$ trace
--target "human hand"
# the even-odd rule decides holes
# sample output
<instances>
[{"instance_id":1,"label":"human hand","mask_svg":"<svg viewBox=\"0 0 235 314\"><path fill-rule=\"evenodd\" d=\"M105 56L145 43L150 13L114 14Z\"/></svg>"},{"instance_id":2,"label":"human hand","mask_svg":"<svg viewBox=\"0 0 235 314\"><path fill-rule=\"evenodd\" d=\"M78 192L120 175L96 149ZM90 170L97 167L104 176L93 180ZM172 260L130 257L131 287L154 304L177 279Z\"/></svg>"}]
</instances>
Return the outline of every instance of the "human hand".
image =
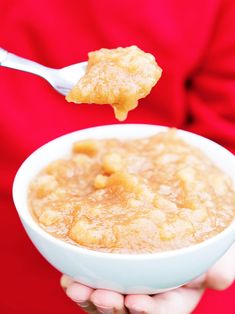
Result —
<instances>
[{"instance_id":1,"label":"human hand","mask_svg":"<svg viewBox=\"0 0 235 314\"><path fill-rule=\"evenodd\" d=\"M201 298L205 289L208 288L219 290L223 290L227 288L233 283L235 275L235 245L233 245L227 253L205 274L195 280L184 286L170 291L152 296L144 295L130 295L124 296L118 293L111 291L98 289L96 290L80 284L71 279L70 277L63 275L61 279L61 285L66 291L67 296L75 302L88 313L97 314L95 313L109 314L113 313L120 314L125 314L129 313L134 314L189 314L195 309Z\"/></svg>"}]
</instances>

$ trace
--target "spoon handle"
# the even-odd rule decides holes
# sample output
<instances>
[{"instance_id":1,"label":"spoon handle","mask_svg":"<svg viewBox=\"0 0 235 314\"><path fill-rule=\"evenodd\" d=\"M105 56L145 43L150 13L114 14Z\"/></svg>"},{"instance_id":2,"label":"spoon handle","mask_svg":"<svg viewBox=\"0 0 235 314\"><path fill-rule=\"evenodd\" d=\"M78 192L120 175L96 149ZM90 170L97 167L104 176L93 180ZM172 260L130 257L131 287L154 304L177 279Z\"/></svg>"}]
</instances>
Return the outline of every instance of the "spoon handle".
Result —
<instances>
[{"instance_id":1,"label":"spoon handle","mask_svg":"<svg viewBox=\"0 0 235 314\"><path fill-rule=\"evenodd\" d=\"M7 57L8 53L7 51L1 48L0 49L0 65L2 65L2 64Z\"/></svg>"},{"instance_id":2,"label":"spoon handle","mask_svg":"<svg viewBox=\"0 0 235 314\"><path fill-rule=\"evenodd\" d=\"M0 49L0 66L2 66L27 72L35 74L40 76L44 78L46 78L49 69L50 71L51 69L40 64L36 62L20 57L5 50L1 48Z\"/></svg>"}]
</instances>

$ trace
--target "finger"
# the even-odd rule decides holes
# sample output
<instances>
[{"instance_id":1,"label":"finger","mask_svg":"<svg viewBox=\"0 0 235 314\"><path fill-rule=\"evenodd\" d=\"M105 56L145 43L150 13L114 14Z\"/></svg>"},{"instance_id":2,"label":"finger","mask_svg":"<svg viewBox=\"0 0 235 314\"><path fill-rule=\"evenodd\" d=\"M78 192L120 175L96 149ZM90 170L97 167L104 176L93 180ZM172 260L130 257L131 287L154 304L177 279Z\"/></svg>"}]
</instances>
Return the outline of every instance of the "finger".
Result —
<instances>
[{"instance_id":1,"label":"finger","mask_svg":"<svg viewBox=\"0 0 235 314\"><path fill-rule=\"evenodd\" d=\"M165 293L161 293L152 297L148 296L142 296L137 295L127 296L125 304L126 306L132 314L185 314L191 313L195 308L199 302L203 293L203 289L192 289L183 287Z\"/></svg>"},{"instance_id":2,"label":"finger","mask_svg":"<svg viewBox=\"0 0 235 314\"><path fill-rule=\"evenodd\" d=\"M205 287L206 275L207 274L203 274L192 281L186 284L185 287L194 288L201 288Z\"/></svg>"},{"instance_id":3,"label":"finger","mask_svg":"<svg viewBox=\"0 0 235 314\"><path fill-rule=\"evenodd\" d=\"M103 290L99 289L101 290L96 290L92 293L90 297L90 301L95 305L99 313L106 314L114 314L112 313L119 314L125 314L127 313L124 305L124 296L116 292L112 291Z\"/></svg>"},{"instance_id":4,"label":"finger","mask_svg":"<svg viewBox=\"0 0 235 314\"><path fill-rule=\"evenodd\" d=\"M63 289L67 289L68 287L69 286L75 281L70 277L66 275L62 275L60 280L60 284Z\"/></svg>"},{"instance_id":5,"label":"finger","mask_svg":"<svg viewBox=\"0 0 235 314\"><path fill-rule=\"evenodd\" d=\"M74 282L67 288L66 292L67 296L80 306L85 311L89 313L96 313L96 309L94 305L90 302L90 297L93 292L93 289L84 285Z\"/></svg>"},{"instance_id":6,"label":"finger","mask_svg":"<svg viewBox=\"0 0 235 314\"><path fill-rule=\"evenodd\" d=\"M226 289L234 282L235 276L235 246L234 244L221 259L207 272L206 281L206 287L218 290L222 290Z\"/></svg>"}]
</instances>

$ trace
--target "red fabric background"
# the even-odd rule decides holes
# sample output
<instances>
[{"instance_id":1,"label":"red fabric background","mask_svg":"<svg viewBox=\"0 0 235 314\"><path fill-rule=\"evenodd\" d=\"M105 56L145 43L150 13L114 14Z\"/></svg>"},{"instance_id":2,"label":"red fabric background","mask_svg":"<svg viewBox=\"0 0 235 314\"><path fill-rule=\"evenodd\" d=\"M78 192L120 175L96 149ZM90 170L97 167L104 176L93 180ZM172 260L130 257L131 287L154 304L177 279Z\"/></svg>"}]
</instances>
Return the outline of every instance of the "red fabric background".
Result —
<instances>
[{"instance_id":1,"label":"red fabric background","mask_svg":"<svg viewBox=\"0 0 235 314\"><path fill-rule=\"evenodd\" d=\"M139 107L129 114L128 123L149 123L173 126L190 130L208 137L235 151L235 1L220 0L174 1L169 0L149 1L98 1L54 0L48 1L18 0L0 0L0 46L27 58L34 60L51 67L61 67L87 59L87 52L104 47L110 48L135 44L141 48L154 54L163 69L163 75L158 85L147 98L141 101ZM46 142L62 134L89 126L117 123L109 106L69 104L44 81L39 77L0 67L0 81L1 183L1 223L0 234L1 256L0 314L21 314L82 313L79 309L67 299L59 286L59 274L40 256L24 233L11 200L11 185L17 169L24 159L35 149ZM225 292L207 292L195 313L234 314L235 302L234 295L235 289L234 285Z\"/></svg>"}]
</instances>

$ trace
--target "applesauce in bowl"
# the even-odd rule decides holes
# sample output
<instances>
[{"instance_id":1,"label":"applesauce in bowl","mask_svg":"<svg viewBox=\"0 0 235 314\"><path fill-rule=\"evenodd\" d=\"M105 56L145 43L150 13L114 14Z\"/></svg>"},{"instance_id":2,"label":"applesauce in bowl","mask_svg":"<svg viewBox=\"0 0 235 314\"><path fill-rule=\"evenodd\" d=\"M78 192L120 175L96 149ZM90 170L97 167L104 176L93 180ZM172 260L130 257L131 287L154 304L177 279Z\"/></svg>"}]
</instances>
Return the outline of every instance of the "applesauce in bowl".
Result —
<instances>
[{"instance_id":1,"label":"applesauce in bowl","mask_svg":"<svg viewBox=\"0 0 235 314\"><path fill-rule=\"evenodd\" d=\"M235 193L231 179L225 174L199 149L189 144L179 137L176 129L170 129L151 136L140 139L125 140L113 139L89 139L73 142L70 155L54 161L44 168L31 182L29 190L29 206L34 216L41 227L54 236L69 243L100 251L118 253L150 253L173 250L199 243L219 233L231 223L235 215Z\"/></svg>"},{"instance_id":2,"label":"applesauce in bowl","mask_svg":"<svg viewBox=\"0 0 235 314\"><path fill-rule=\"evenodd\" d=\"M206 271L218 260L235 241L235 220L231 221L221 232L199 243L194 243L182 248L159 251L133 253L126 251L118 252L92 248L77 244L74 240L66 241L45 231L32 214L29 204L29 188L39 173L57 160L63 160L71 157L71 149L75 142L85 141L92 138L98 141L102 140L117 139L122 141L137 140L154 136L167 131L169 128L153 125L133 124L110 125L81 130L60 137L44 145L31 154L22 165L16 175L13 187L13 197L16 208L23 225L32 242L49 263L53 265L57 270L70 276L81 283L94 288L109 289L126 294L153 294L171 289L182 285L190 281ZM235 183L235 156L219 145L207 139L189 132L177 130L176 136L196 148L200 149L212 162L218 168Z\"/></svg>"}]
</instances>

